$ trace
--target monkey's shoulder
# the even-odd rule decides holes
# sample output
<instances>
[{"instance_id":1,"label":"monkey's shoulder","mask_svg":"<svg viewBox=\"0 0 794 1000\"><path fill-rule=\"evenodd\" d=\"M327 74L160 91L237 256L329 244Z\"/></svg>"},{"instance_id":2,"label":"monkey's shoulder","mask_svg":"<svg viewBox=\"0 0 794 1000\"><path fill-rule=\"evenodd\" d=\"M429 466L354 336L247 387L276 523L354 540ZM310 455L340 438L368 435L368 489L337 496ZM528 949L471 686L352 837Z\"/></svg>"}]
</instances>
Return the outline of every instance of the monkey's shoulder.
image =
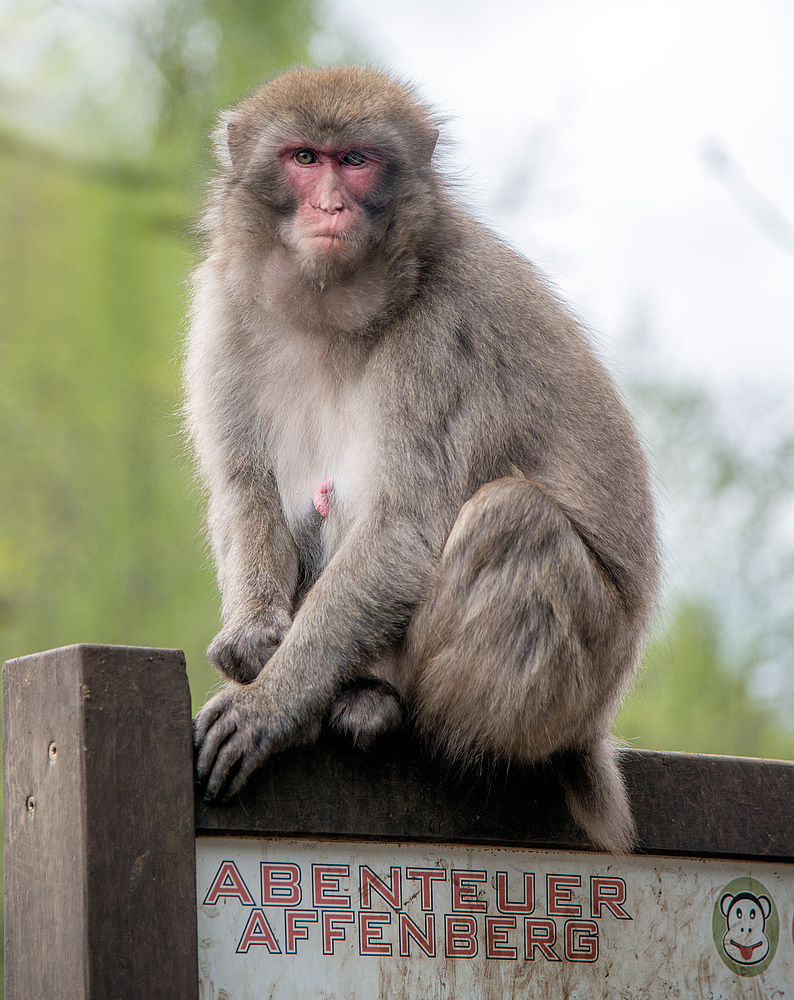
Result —
<instances>
[{"instance_id":1,"label":"monkey's shoulder","mask_svg":"<svg viewBox=\"0 0 794 1000\"><path fill-rule=\"evenodd\" d=\"M392 365L398 355L407 369L438 375L441 388L457 382L469 393L481 392L511 398L539 393L547 399L561 394L568 396L583 389L610 401L614 395L610 379L577 319L552 290L542 273L531 263L479 224L472 222L456 231L457 240L448 240L444 252L423 275L420 287L408 306L392 321L382 348Z\"/></svg>"},{"instance_id":2,"label":"monkey's shoulder","mask_svg":"<svg viewBox=\"0 0 794 1000\"><path fill-rule=\"evenodd\" d=\"M420 318L444 328L451 324L479 328L482 342L487 346L488 337L507 341L513 349L520 352L522 343L534 351L565 351L589 358L591 353L587 338L578 320L554 290L548 277L533 263L477 221L463 216L446 240L443 252L426 272L415 302Z\"/></svg>"}]
</instances>

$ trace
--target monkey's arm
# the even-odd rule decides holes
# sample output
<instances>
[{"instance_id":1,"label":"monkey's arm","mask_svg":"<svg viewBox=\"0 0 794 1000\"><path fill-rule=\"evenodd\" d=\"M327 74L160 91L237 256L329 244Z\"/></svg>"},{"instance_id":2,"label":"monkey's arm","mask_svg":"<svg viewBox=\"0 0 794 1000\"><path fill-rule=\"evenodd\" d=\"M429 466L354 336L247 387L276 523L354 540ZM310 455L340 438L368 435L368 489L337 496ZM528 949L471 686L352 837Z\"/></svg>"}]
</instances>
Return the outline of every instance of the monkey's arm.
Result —
<instances>
[{"instance_id":1,"label":"monkey's arm","mask_svg":"<svg viewBox=\"0 0 794 1000\"><path fill-rule=\"evenodd\" d=\"M229 796L240 789L252 771L274 753L288 746L315 739L333 698L345 681L355 676L362 664L401 638L414 607L428 586L437 558L416 526L416 518L390 516L384 511L375 524L369 523L351 535L320 576L294 620L293 625L263 671L250 685L230 685L203 708L196 722L195 741L198 750L197 779L206 782L206 799L211 799L224 789Z\"/></svg>"},{"instance_id":2,"label":"monkey's arm","mask_svg":"<svg viewBox=\"0 0 794 1000\"><path fill-rule=\"evenodd\" d=\"M292 603L298 576L298 553L284 519L272 473L256 478L245 470L237 470L234 476L229 476L222 487L214 490L209 509L209 525L223 599L222 612L223 627L207 650L208 659L225 675L235 681L249 682L258 674L278 647L292 623Z\"/></svg>"}]
</instances>

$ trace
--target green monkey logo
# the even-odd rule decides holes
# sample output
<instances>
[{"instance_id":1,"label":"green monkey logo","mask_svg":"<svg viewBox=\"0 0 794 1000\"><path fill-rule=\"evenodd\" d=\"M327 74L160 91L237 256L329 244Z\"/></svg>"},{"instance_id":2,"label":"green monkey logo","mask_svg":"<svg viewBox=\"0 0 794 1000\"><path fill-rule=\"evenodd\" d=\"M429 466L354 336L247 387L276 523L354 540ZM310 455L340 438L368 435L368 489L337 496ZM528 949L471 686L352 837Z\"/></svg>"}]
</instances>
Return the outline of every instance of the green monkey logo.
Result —
<instances>
[{"instance_id":1,"label":"green monkey logo","mask_svg":"<svg viewBox=\"0 0 794 1000\"><path fill-rule=\"evenodd\" d=\"M719 894L715 902L712 920L713 939L719 955L729 969L739 976L756 976L768 968L776 953L779 936L779 918L772 896L760 881L747 877L732 880Z\"/></svg>"}]
</instances>

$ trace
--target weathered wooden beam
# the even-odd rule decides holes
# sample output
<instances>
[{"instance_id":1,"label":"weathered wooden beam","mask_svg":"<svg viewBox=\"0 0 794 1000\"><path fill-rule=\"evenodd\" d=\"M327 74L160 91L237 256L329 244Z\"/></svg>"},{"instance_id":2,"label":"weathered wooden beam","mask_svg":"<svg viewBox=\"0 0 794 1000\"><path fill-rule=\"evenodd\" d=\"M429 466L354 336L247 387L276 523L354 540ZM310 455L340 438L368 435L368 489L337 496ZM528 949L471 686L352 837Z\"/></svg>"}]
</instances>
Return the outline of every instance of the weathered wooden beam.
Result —
<instances>
[{"instance_id":1,"label":"weathered wooden beam","mask_svg":"<svg viewBox=\"0 0 794 1000\"><path fill-rule=\"evenodd\" d=\"M190 697L182 652L81 644L8 661L3 675L6 999L16 1000L124 1000L138 996L150 1000L194 1000L198 994Z\"/></svg>"},{"instance_id":2,"label":"weathered wooden beam","mask_svg":"<svg viewBox=\"0 0 794 1000\"><path fill-rule=\"evenodd\" d=\"M493 768L478 774L452 772L417 746L394 740L372 753L360 753L328 738L315 747L295 749L278 756L257 771L239 796L227 802L196 803L196 833L277 836L302 836L429 842L454 842L567 850L590 847L568 814L558 780L550 766ZM787 860L794 858L794 764L787 762L626 749L621 757L638 829L640 853Z\"/></svg>"}]
</instances>

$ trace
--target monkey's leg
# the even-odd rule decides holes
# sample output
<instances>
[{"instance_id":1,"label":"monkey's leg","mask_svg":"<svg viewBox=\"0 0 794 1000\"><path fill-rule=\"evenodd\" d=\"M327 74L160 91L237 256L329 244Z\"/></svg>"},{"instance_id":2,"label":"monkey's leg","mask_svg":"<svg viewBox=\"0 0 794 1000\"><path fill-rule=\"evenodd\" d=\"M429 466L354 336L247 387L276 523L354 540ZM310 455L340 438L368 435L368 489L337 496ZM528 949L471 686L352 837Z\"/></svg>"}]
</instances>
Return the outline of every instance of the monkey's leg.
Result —
<instances>
[{"instance_id":1,"label":"monkey's leg","mask_svg":"<svg viewBox=\"0 0 794 1000\"><path fill-rule=\"evenodd\" d=\"M230 477L217 483L210 503L209 523L223 599L222 613L223 627L210 644L206 654L211 663L227 677L239 683L251 683L273 655L291 626L293 597L298 580L298 553L284 519L272 473L258 479L247 469L236 478Z\"/></svg>"},{"instance_id":2,"label":"monkey's leg","mask_svg":"<svg viewBox=\"0 0 794 1000\"><path fill-rule=\"evenodd\" d=\"M597 845L616 851L630 848L634 827L607 730L637 657L638 632L613 582L566 515L529 480L512 477L487 484L463 506L443 550L434 587L409 626L405 664L406 695L422 729L457 760L484 754L532 762L558 754L571 810Z\"/></svg>"},{"instance_id":3,"label":"monkey's leg","mask_svg":"<svg viewBox=\"0 0 794 1000\"><path fill-rule=\"evenodd\" d=\"M199 782L206 782L205 799L210 800L222 791L229 796L239 790L253 771L275 752L316 739L333 703L347 684L370 674L372 666L384 650L396 649L404 637L411 613L426 592L436 561L414 519L405 514L393 516L388 511L374 523L365 523L349 534L306 595L285 636L263 670L247 685L231 684L207 703L197 718L193 740L198 750L196 772Z\"/></svg>"}]
</instances>

